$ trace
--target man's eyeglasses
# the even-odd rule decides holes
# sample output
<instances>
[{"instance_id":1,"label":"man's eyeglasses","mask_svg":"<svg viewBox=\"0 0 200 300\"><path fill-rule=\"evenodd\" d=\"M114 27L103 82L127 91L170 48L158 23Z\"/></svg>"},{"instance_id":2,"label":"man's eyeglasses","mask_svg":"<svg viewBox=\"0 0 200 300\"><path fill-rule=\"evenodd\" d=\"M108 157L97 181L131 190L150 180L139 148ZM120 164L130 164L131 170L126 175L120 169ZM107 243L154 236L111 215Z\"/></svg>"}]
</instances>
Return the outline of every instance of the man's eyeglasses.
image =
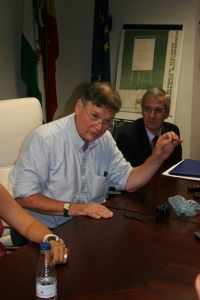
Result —
<instances>
[{"instance_id":1,"label":"man's eyeglasses","mask_svg":"<svg viewBox=\"0 0 200 300\"><path fill-rule=\"evenodd\" d=\"M155 114L162 114L160 113L167 111L165 109L157 108L152 108L148 106L145 106L142 108L145 113L151 113L153 110Z\"/></svg>"},{"instance_id":2,"label":"man's eyeglasses","mask_svg":"<svg viewBox=\"0 0 200 300\"><path fill-rule=\"evenodd\" d=\"M114 120L112 119L104 119L100 118L97 114L93 113L95 114L89 114L86 108L86 106L84 102L82 101L83 104L87 114L91 122L98 123L103 124L101 125L107 126L109 127L113 125Z\"/></svg>"}]
</instances>

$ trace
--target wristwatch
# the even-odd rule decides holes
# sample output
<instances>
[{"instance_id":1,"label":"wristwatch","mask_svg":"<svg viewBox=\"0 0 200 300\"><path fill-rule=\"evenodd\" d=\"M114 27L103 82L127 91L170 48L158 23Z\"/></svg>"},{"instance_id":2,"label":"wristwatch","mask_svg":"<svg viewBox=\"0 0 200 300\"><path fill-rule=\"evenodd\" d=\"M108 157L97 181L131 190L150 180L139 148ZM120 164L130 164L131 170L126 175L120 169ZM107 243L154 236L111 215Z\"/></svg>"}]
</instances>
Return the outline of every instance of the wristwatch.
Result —
<instances>
[{"instance_id":1,"label":"wristwatch","mask_svg":"<svg viewBox=\"0 0 200 300\"><path fill-rule=\"evenodd\" d=\"M65 202L63 206L63 210L64 214L65 217L69 217L68 212L70 208L71 204L70 202Z\"/></svg>"},{"instance_id":2,"label":"wristwatch","mask_svg":"<svg viewBox=\"0 0 200 300\"><path fill-rule=\"evenodd\" d=\"M52 240L57 241L55 242L60 242L60 238L57 236L53 234L48 234L44 237L43 242L48 242Z\"/></svg>"}]
</instances>

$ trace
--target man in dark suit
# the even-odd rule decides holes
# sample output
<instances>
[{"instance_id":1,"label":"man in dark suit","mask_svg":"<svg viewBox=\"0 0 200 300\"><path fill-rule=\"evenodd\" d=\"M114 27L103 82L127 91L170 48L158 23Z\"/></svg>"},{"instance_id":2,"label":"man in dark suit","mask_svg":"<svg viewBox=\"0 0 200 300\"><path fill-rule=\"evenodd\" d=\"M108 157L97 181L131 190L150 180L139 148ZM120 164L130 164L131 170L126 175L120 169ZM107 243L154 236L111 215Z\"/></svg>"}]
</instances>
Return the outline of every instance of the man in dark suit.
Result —
<instances>
[{"instance_id":1,"label":"man in dark suit","mask_svg":"<svg viewBox=\"0 0 200 300\"><path fill-rule=\"evenodd\" d=\"M126 160L130 162L133 167L143 164L146 159L150 156L154 147L154 138L160 137L164 133L172 131L176 133L180 137L180 133L179 129L176 125L163 121L168 118L170 110L170 103L171 101L169 96L164 90L155 87L148 90L143 96L141 102L142 110L142 114L143 118L138 119L129 125L117 135L117 145L123 154ZM182 148L180 143L174 150L171 154L165 161L163 166L166 166L174 164L182 159Z\"/></svg>"}]
</instances>

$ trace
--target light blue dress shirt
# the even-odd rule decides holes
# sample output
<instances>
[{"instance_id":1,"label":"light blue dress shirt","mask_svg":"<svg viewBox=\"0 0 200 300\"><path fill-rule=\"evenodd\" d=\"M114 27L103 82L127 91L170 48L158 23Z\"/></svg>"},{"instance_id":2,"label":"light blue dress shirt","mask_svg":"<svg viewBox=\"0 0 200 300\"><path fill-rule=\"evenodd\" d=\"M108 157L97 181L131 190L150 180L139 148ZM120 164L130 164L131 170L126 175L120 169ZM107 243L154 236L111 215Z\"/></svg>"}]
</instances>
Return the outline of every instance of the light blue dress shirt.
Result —
<instances>
[{"instance_id":1,"label":"light blue dress shirt","mask_svg":"<svg viewBox=\"0 0 200 300\"><path fill-rule=\"evenodd\" d=\"M24 198L38 193L57 200L76 203L87 203L92 202L102 204L109 186L113 186L118 190L123 190L132 169L131 165L124 159L109 131L106 131L104 135L98 139L89 143L88 149L84 152L83 149L84 142L77 132L74 119L75 115L73 114L56 121L40 126L29 135L24 144L19 158L11 175L11 179L14 184L14 194L15 198L20 197ZM54 228L70 219L63 216L55 216L42 214L31 211L27 211L50 228ZM103 176L105 171L109 171L107 177Z\"/></svg>"}]
</instances>

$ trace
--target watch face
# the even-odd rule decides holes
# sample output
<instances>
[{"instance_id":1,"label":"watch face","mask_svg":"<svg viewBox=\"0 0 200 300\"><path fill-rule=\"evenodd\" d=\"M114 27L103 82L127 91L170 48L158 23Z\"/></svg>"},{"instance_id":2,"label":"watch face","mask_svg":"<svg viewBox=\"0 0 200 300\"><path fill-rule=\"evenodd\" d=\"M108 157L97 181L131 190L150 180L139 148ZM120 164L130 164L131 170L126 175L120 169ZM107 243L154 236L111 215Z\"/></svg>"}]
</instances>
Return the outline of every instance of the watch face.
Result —
<instances>
[{"instance_id":1,"label":"watch face","mask_svg":"<svg viewBox=\"0 0 200 300\"><path fill-rule=\"evenodd\" d=\"M65 204L64 202L63 208L69 210L71 203L66 202Z\"/></svg>"}]
</instances>

